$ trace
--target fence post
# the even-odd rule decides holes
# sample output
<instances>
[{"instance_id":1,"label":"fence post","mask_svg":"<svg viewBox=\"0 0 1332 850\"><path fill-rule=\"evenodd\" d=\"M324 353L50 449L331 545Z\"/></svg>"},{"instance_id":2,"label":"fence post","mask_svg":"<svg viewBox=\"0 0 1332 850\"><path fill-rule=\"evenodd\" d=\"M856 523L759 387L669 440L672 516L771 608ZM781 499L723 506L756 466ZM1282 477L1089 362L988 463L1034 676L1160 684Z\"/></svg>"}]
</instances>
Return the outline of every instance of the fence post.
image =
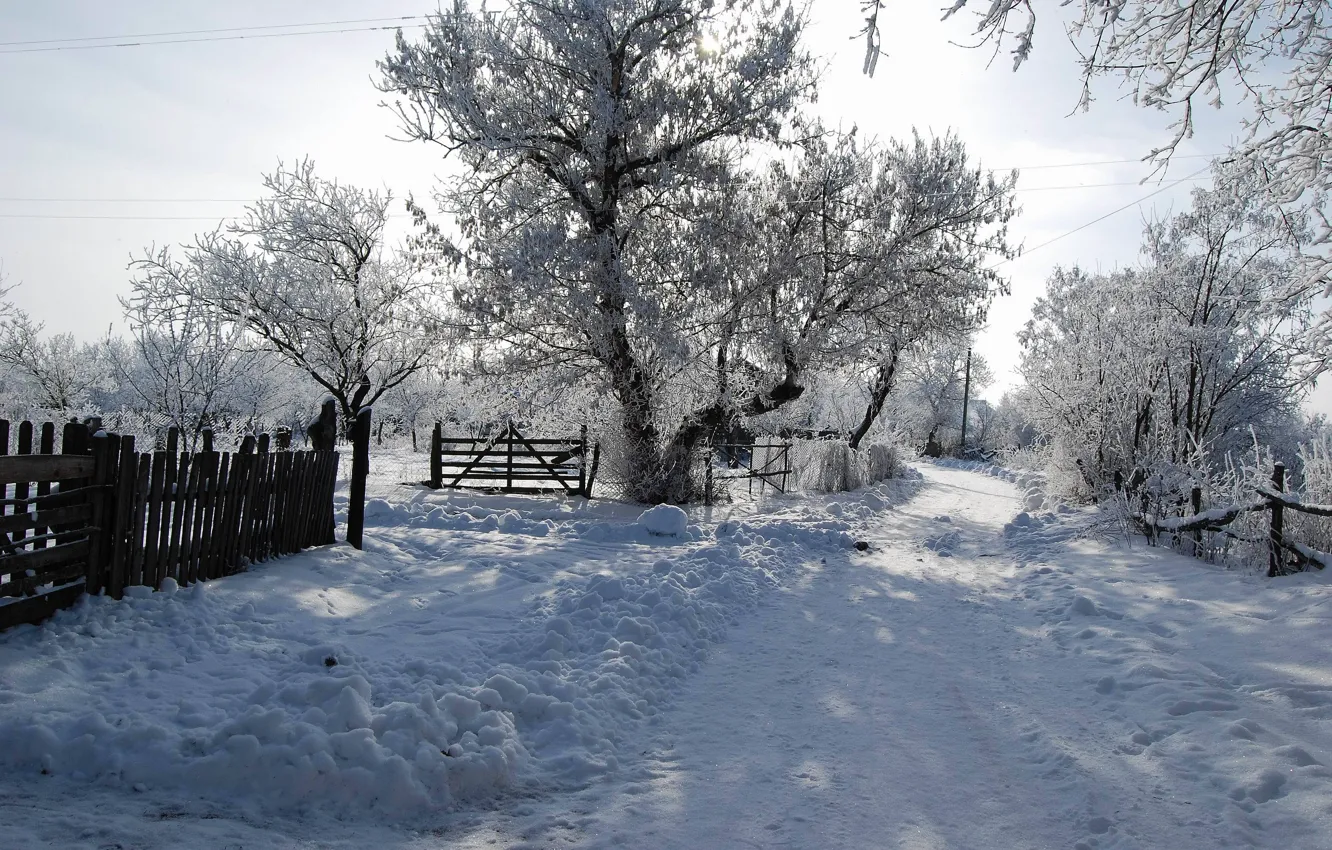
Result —
<instances>
[{"instance_id":1,"label":"fence post","mask_svg":"<svg viewBox=\"0 0 1332 850\"><path fill-rule=\"evenodd\" d=\"M599 465L600 449L599 442L593 445L591 464L586 483L585 497L589 499L593 498L593 490Z\"/></svg>"},{"instance_id":2,"label":"fence post","mask_svg":"<svg viewBox=\"0 0 1332 850\"><path fill-rule=\"evenodd\" d=\"M205 428L201 430L202 442L202 452L211 454L214 450L214 436L212 428Z\"/></svg>"},{"instance_id":3,"label":"fence post","mask_svg":"<svg viewBox=\"0 0 1332 850\"><path fill-rule=\"evenodd\" d=\"M278 451L290 451L292 433L289 427L278 428L275 434L275 444Z\"/></svg>"},{"instance_id":4,"label":"fence post","mask_svg":"<svg viewBox=\"0 0 1332 850\"><path fill-rule=\"evenodd\" d=\"M1271 512L1269 566L1268 577L1274 577L1285 574L1282 553L1283 527L1283 507L1280 502L1272 501L1270 506ZM1284 464L1279 462L1274 465L1272 481L1274 491L1280 493L1284 491L1285 471Z\"/></svg>"},{"instance_id":5,"label":"fence post","mask_svg":"<svg viewBox=\"0 0 1332 850\"><path fill-rule=\"evenodd\" d=\"M368 452L371 429L372 408L364 407L357 413L353 441L353 454L347 522L347 542L359 550L363 548L364 515L366 482L369 464Z\"/></svg>"},{"instance_id":6,"label":"fence post","mask_svg":"<svg viewBox=\"0 0 1332 850\"><path fill-rule=\"evenodd\" d=\"M513 437L515 429L514 423L510 420L506 437L507 441L506 470L506 492L511 492L513 487L514 440Z\"/></svg>"},{"instance_id":7,"label":"fence post","mask_svg":"<svg viewBox=\"0 0 1332 850\"><path fill-rule=\"evenodd\" d=\"M587 453L587 436L588 430L585 423L580 427L579 452L579 482L578 491L586 497L587 493L586 483L587 477L587 465L590 460Z\"/></svg>"},{"instance_id":8,"label":"fence post","mask_svg":"<svg viewBox=\"0 0 1332 850\"><path fill-rule=\"evenodd\" d=\"M430 446L430 485L432 489L440 489L442 485L442 424L437 420L433 428Z\"/></svg>"},{"instance_id":9,"label":"fence post","mask_svg":"<svg viewBox=\"0 0 1332 850\"><path fill-rule=\"evenodd\" d=\"M713 476L713 449L709 448L705 455L705 481L704 502L705 506L711 506L712 502L714 481Z\"/></svg>"},{"instance_id":10,"label":"fence post","mask_svg":"<svg viewBox=\"0 0 1332 850\"><path fill-rule=\"evenodd\" d=\"M116 483L115 473L120 440L100 430L91 438L94 469L90 499L91 514L89 523L93 530L90 535L85 589L88 594L99 594L107 584L107 572L114 539L112 513L115 503L111 493Z\"/></svg>"},{"instance_id":11,"label":"fence post","mask_svg":"<svg viewBox=\"0 0 1332 850\"><path fill-rule=\"evenodd\" d=\"M1190 500L1193 517L1202 513L1202 488L1196 485L1191 489ZM1193 532L1193 557L1198 557L1202 544L1202 528L1196 528Z\"/></svg>"}]
</instances>

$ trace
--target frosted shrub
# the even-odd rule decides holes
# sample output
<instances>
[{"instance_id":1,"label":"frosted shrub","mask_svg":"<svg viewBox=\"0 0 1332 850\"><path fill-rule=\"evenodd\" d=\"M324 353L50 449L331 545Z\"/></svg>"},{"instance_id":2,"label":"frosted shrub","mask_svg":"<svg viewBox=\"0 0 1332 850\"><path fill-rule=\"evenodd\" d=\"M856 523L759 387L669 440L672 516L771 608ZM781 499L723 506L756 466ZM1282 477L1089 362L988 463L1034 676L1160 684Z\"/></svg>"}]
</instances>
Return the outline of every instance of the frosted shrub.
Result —
<instances>
[{"instance_id":1,"label":"frosted shrub","mask_svg":"<svg viewBox=\"0 0 1332 850\"><path fill-rule=\"evenodd\" d=\"M1332 504L1332 438L1325 435L1301 447L1299 453L1299 499L1306 504ZM1315 516L1292 511L1286 511L1286 535L1292 539L1321 552L1332 553L1332 518Z\"/></svg>"},{"instance_id":2,"label":"frosted shrub","mask_svg":"<svg viewBox=\"0 0 1332 850\"><path fill-rule=\"evenodd\" d=\"M866 485L898 476L903 468L900 450L896 446L882 443L873 444L858 450L852 450L846 442L835 440L799 441L793 449L795 471L799 488L806 492L829 493L850 491Z\"/></svg>"}]
</instances>

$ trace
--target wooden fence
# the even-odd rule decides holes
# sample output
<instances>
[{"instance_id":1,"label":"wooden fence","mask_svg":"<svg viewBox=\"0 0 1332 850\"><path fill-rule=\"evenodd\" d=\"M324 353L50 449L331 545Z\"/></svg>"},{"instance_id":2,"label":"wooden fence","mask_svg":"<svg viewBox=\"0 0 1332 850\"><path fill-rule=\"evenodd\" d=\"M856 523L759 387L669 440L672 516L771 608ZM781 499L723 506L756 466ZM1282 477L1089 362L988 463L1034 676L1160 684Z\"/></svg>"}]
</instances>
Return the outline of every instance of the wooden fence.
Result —
<instances>
[{"instance_id":1,"label":"wooden fence","mask_svg":"<svg viewBox=\"0 0 1332 850\"><path fill-rule=\"evenodd\" d=\"M453 437L443 435L441 422L435 424L431 441L431 471L428 486L435 488L463 488L518 493L581 495L590 498L599 460L599 446L592 446L590 464L586 427L577 438L526 438L511 421L490 437Z\"/></svg>"},{"instance_id":2,"label":"wooden fence","mask_svg":"<svg viewBox=\"0 0 1332 850\"><path fill-rule=\"evenodd\" d=\"M1229 534L1227 527L1245 513L1269 511L1267 542L1269 557L1268 577L1290 574L1292 566L1299 568L1311 566L1321 569L1332 563L1332 556L1286 538L1284 527L1285 511L1290 510L1314 516L1332 517L1332 505L1320 505L1303 503L1285 492L1286 469L1282 463L1274 465L1271 487L1257 488L1255 501L1203 511L1201 487L1192 488L1189 506L1191 514L1180 516L1160 516L1161 511L1153 511L1145 491L1141 496L1140 510L1130 513L1153 542L1163 534L1186 535L1195 555L1202 550L1202 533L1208 531Z\"/></svg>"},{"instance_id":3,"label":"wooden fence","mask_svg":"<svg viewBox=\"0 0 1332 850\"><path fill-rule=\"evenodd\" d=\"M0 419L0 485L6 487L0 513L0 575L0 601L0 628L39 621L87 592L120 597L127 586L145 585L157 588L169 577L182 585L232 574L254 563L334 540L333 502L338 456L333 452L268 452L268 437L248 438L237 452L212 452L210 435L205 436L203 452L177 452L173 433L164 450L140 453L133 437L98 432L95 436L75 422L64 427L61 454L54 454L54 425L20 422L15 454L10 454L9 422Z\"/></svg>"}]
</instances>

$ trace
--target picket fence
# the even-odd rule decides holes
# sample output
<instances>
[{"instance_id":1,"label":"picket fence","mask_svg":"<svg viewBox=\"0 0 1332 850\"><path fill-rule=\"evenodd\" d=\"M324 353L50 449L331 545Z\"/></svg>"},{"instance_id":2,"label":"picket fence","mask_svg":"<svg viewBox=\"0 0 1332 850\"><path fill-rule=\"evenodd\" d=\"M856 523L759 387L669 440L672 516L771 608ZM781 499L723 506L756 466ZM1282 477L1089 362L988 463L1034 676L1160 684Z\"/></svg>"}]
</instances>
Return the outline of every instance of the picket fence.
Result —
<instances>
[{"instance_id":1,"label":"picket fence","mask_svg":"<svg viewBox=\"0 0 1332 850\"><path fill-rule=\"evenodd\" d=\"M10 452L10 422L0 419L0 481L5 498L0 501L0 629L41 620L76 601L84 593L104 593L118 599L129 586L144 585L158 589L167 578L183 585L233 574L254 563L334 541L333 497L339 460L336 452L269 451L269 437L247 438L236 452L214 452L207 433L201 452L178 452L174 430L162 451L138 452L134 437L90 431L78 422L64 425L60 453L54 452L55 425L19 422L15 450Z\"/></svg>"}]
</instances>

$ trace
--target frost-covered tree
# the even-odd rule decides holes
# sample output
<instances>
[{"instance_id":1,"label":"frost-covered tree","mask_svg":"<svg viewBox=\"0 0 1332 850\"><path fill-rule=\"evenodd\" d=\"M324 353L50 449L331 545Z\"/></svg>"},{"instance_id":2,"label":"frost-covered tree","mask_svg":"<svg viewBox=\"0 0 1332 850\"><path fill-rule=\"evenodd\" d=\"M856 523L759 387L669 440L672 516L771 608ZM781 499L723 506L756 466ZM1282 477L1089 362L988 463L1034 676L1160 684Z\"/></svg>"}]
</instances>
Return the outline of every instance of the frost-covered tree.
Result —
<instances>
[{"instance_id":1,"label":"frost-covered tree","mask_svg":"<svg viewBox=\"0 0 1332 850\"><path fill-rule=\"evenodd\" d=\"M79 410L88 405L95 393L109 389L110 377L106 360L98 346L80 342L69 333L43 335L43 326L21 310L14 310L0 325L0 360L18 379L17 385L24 397L24 406L33 409L62 413Z\"/></svg>"},{"instance_id":2,"label":"frost-covered tree","mask_svg":"<svg viewBox=\"0 0 1332 850\"><path fill-rule=\"evenodd\" d=\"M171 312L163 312L140 296L120 300L130 327L129 340L120 345L109 339L106 349L121 388L121 402L154 421L179 428L191 446L197 434L206 427L219 427L229 419L254 420L268 412L275 394L274 379L277 365L263 353L245 348L243 327L215 313L207 312L200 302L190 302Z\"/></svg>"},{"instance_id":3,"label":"frost-covered tree","mask_svg":"<svg viewBox=\"0 0 1332 850\"><path fill-rule=\"evenodd\" d=\"M143 305L143 321L157 327L182 327L191 322L215 322L219 341L241 332L247 346L273 354L314 381L337 401L346 420L437 358L447 331L440 318L439 284L384 248L384 232L392 196L320 178L308 159L264 177L267 197L249 206L244 219L199 237L177 259L164 248L135 261L132 302Z\"/></svg>"},{"instance_id":4,"label":"frost-covered tree","mask_svg":"<svg viewBox=\"0 0 1332 850\"><path fill-rule=\"evenodd\" d=\"M1093 100L1092 83L1101 76L1120 80L1136 103L1173 114L1172 135L1148 155L1160 164L1167 162L1179 144L1193 134L1196 110L1205 105L1219 106L1225 98L1251 107L1234 155L1262 179L1258 188L1276 202L1289 203L1302 197L1321 220L1320 237L1326 242L1332 235L1332 225L1324 216L1324 202L1332 185L1332 112L1328 108L1328 92L1332 84L1332 5L1322 0L1081 0L1057 5L1074 7L1065 25L1079 51L1083 85L1081 106L1087 108ZM975 8L977 36L998 50L1008 38L1016 70L1030 55L1035 42L1038 5L1027 0L956 0L944 10L944 18ZM878 27L880 2L869 2L876 14L869 29ZM876 34L871 34L871 48L877 48Z\"/></svg>"},{"instance_id":5,"label":"frost-covered tree","mask_svg":"<svg viewBox=\"0 0 1332 850\"><path fill-rule=\"evenodd\" d=\"M960 439L964 396L967 386L967 363L969 340L962 338L935 342L908 353L901 364L901 378L888 403L889 413L900 431L920 446L951 451ZM993 376L983 356L972 353L970 372L970 391L973 399L993 382ZM968 409L969 428L975 423L976 411ZM974 433L968 433L968 444L975 444Z\"/></svg>"},{"instance_id":6,"label":"frost-covered tree","mask_svg":"<svg viewBox=\"0 0 1332 850\"><path fill-rule=\"evenodd\" d=\"M764 415L800 397L806 375L828 361L865 356L905 312L908 294L937 289L939 304L952 297L985 301L997 285L979 267L979 258L1003 247L1002 224L1011 213L1011 184L980 178L954 139L878 148L801 125L802 143L754 174L744 164L773 157L812 87L811 61L801 48L802 11L786 0L522 0L501 15L477 16L460 8L434 17L420 44L403 39L380 67L407 136L439 144L462 168L438 190L441 209L459 220L458 239L431 230L419 245L466 260L467 275L457 299L484 362L513 373L525 371L603 382L618 404L630 480L643 501L684 500L694 495L690 472L695 448L740 417Z\"/></svg>"},{"instance_id":7,"label":"frost-covered tree","mask_svg":"<svg viewBox=\"0 0 1332 850\"><path fill-rule=\"evenodd\" d=\"M1081 460L1092 479L1101 481L1164 463L1204 463L1287 430L1312 379L1323 367L1304 346L1318 287L1296 272L1304 225L1299 219L1264 207L1259 193L1227 188L1195 191L1192 210L1147 227L1142 266L1108 274L1089 274L1077 269L1057 269L1022 335L1026 410L1031 422L1071 459Z\"/></svg>"},{"instance_id":8,"label":"frost-covered tree","mask_svg":"<svg viewBox=\"0 0 1332 850\"><path fill-rule=\"evenodd\" d=\"M805 373L821 368L859 367L864 373L866 405L848 439L857 447L873 425L893 385L902 351L936 341L968 335L982 322L991 299L1004 290L1004 283L986 263L991 256L1011 256L1005 226L1015 212L1012 193L1016 174L999 181L970 163L963 143L953 135L883 145L857 144L853 135L821 140L792 169L774 164L770 193L760 196L752 230L760 236L746 241L758 251L744 267L758 272L751 299L758 322L748 346L766 373L778 376L780 388L799 389Z\"/></svg>"}]
</instances>

